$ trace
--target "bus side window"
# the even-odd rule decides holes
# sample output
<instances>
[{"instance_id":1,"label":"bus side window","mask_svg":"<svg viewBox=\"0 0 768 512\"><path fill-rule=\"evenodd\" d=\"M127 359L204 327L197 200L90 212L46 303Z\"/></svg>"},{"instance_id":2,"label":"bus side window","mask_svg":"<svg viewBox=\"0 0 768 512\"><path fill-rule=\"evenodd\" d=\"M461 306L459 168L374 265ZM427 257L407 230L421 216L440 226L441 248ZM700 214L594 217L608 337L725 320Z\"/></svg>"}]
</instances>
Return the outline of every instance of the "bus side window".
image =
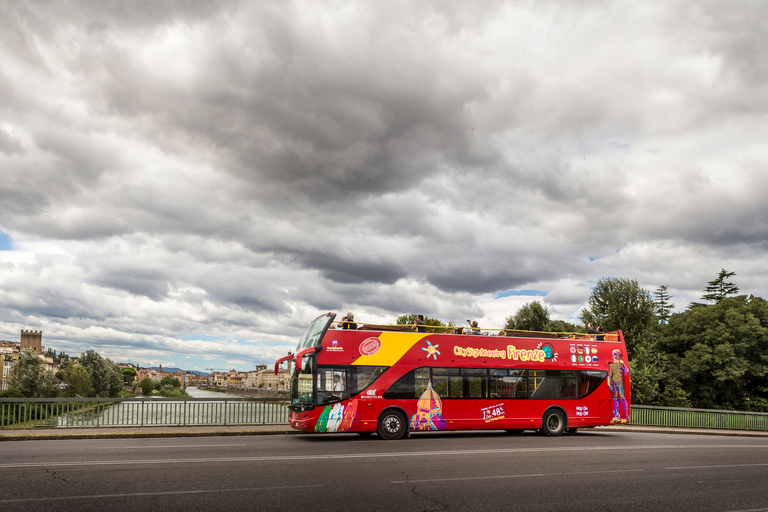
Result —
<instances>
[{"instance_id":1,"label":"bus side window","mask_svg":"<svg viewBox=\"0 0 768 512\"><path fill-rule=\"evenodd\" d=\"M607 376L607 372L603 371L585 370L580 370L580 376L579 397L582 398L586 396L597 388L604 380Z\"/></svg>"},{"instance_id":2,"label":"bus side window","mask_svg":"<svg viewBox=\"0 0 768 512\"><path fill-rule=\"evenodd\" d=\"M464 396L468 398L486 398L487 396L488 382L487 369L468 369L466 368L461 371L465 384L465 392Z\"/></svg>"},{"instance_id":3,"label":"bus side window","mask_svg":"<svg viewBox=\"0 0 768 512\"><path fill-rule=\"evenodd\" d=\"M408 399L419 398L416 395L415 384L414 380L417 370L412 370L403 375L386 390L384 391L383 396L386 399Z\"/></svg>"},{"instance_id":4,"label":"bus side window","mask_svg":"<svg viewBox=\"0 0 768 512\"><path fill-rule=\"evenodd\" d=\"M346 370L342 368L322 367L318 368L317 379L317 391L319 403L329 403L341 401L349 397L347 391L347 383Z\"/></svg>"},{"instance_id":5,"label":"bus side window","mask_svg":"<svg viewBox=\"0 0 768 512\"><path fill-rule=\"evenodd\" d=\"M514 385L511 397L514 398L524 399L528 398L528 391L526 370L509 370L509 379Z\"/></svg>"}]
</instances>

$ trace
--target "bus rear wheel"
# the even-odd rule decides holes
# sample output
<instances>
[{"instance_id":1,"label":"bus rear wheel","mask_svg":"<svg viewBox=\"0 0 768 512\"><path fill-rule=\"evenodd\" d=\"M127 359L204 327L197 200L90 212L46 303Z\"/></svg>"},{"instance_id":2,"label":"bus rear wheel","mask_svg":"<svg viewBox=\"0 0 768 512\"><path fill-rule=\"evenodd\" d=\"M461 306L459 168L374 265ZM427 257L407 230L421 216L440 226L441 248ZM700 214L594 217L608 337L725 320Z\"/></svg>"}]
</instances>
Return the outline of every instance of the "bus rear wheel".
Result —
<instances>
[{"instance_id":1,"label":"bus rear wheel","mask_svg":"<svg viewBox=\"0 0 768 512\"><path fill-rule=\"evenodd\" d=\"M558 436L564 433L567 427L567 420L565 414L558 409L551 409L546 411L543 417L542 426L542 431L549 436Z\"/></svg>"},{"instance_id":2,"label":"bus rear wheel","mask_svg":"<svg viewBox=\"0 0 768 512\"><path fill-rule=\"evenodd\" d=\"M396 440L401 438L405 435L407 427L404 416L398 411L390 410L392 411L387 411L380 417L377 428L377 432L380 438L388 440Z\"/></svg>"}]
</instances>

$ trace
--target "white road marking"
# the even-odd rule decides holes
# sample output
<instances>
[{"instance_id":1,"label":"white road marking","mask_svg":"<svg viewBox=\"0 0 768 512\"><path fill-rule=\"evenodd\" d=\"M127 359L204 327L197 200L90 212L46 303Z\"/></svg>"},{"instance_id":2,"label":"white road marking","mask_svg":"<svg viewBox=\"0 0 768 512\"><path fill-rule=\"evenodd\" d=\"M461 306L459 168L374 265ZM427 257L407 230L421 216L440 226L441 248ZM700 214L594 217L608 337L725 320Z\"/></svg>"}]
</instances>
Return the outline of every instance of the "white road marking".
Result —
<instances>
[{"instance_id":1,"label":"white road marking","mask_svg":"<svg viewBox=\"0 0 768 512\"><path fill-rule=\"evenodd\" d=\"M129 498L148 496L178 495L193 494L232 492L264 491L281 490L288 490L323 487L323 485L315 485L295 486L260 487L227 489L219 489L197 490L130 493L91 495L61 496L50 496L35 498L28 498L0 500L0 504L31 502L53 501L87 499Z\"/></svg>"},{"instance_id":2,"label":"white road marking","mask_svg":"<svg viewBox=\"0 0 768 512\"><path fill-rule=\"evenodd\" d=\"M100 449L114 450L129 449L151 449L174 448L187 448L210 447L222 447L247 446L246 442L241 444L219 444L197 445L154 445L132 446L127 446L119 447L121 446L107 447L97 447Z\"/></svg>"},{"instance_id":3,"label":"white road marking","mask_svg":"<svg viewBox=\"0 0 768 512\"><path fill-rule=\"evenodd\" d=\"M583 475L609 473L613 474L617 473L640 472L645 470L637 469L630 469L626 470L585 471L573 472L544 473L534 474L510 475L483 476L475 477L460 477L454 478L432 479L407 480L391 481L394 484L425 483L451 482L456 481L478 480L495 479L505 479L516 478L565 476L572 475Z\"/></svg>"},{"instance_id":4,"label":"white road marking","mask_svg":"<svg viewBox=\"0 0 768 512\"><path fill-rule=\"evenodd\" d=\"M676 467L667 467L663 469L670 470L678 470L699 469L722 468L746 467L763 466L768 466L768 463L757 463L753 464L742 464L720 465L692 466Z\"/></svg>"},{"instance_id":5,"label":"white road marking","mask_svg":"<svg viewBox=\"0 0 768 512\"><path fill-rule=\"evenodd\" d=\"M164 464L244 462L266 462L297 461L306 462L317 460L374 459L417 457L484 455L502 455L528 453L563 452L629 451L655 450L724 449L768 449L768 444L763 445L652 445L597 447L566 447L498 449L434 451L375 453L331 454L321 455L285 455L246 457L215 457L180 459L115 460L71 461L21 462L0 464L0 469L40 467L64 467L114 465L153 465Z\"/></svg>"}]
</instances>

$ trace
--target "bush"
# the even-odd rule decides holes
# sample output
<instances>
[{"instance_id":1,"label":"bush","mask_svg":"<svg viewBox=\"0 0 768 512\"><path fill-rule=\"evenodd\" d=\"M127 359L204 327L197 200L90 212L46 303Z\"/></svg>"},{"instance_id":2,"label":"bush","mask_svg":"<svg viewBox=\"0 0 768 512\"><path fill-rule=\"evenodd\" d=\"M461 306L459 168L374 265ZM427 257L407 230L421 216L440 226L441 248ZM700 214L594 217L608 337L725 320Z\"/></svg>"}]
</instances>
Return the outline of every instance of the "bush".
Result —
<instances>
[{"instance_id":1,"label":"bush","mask_svg":"<svg viewBox=\"0 0 768 512\"><path fill-rule=\"evenodd\" d=\"M159 392L161 396L173 398L180 398L189 396L183 389L179 387L175 387L171 385L165 385L161 387Z\"/></svg>"}]
</instances>

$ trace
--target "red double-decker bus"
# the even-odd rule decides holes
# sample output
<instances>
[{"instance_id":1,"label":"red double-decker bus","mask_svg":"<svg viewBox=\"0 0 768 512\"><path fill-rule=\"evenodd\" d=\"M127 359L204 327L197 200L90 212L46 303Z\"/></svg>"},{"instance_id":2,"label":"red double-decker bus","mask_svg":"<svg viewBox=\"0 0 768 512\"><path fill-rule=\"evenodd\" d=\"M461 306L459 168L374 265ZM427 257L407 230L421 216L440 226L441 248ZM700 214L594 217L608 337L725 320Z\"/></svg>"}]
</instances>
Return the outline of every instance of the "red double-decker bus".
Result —
<instances>
[{"instance_id":1,"label":"red double-decker bus","mask_svg":"<svg viewBox=\"0 0 768 512\"><path fill-rule=\"evenodd\" d=\"M276 361L275 372L282 362L291 359L295 365L291 376L290 403L290 423L293 428L306 432L354 432L362 434L378 433L382 439L398 439L417 431L501 429L514 433L535 429L554 437L580 428L627 422L630 414L630 387L626 348L621 330L594 337L576 334L571 335L506 331L501 335L478 335L411 331L410 326L383 326L363 325L354 330L330 328L336 314L329 313L314 319L300 339L295 354Z\"/></svg>"}]
</instances>

